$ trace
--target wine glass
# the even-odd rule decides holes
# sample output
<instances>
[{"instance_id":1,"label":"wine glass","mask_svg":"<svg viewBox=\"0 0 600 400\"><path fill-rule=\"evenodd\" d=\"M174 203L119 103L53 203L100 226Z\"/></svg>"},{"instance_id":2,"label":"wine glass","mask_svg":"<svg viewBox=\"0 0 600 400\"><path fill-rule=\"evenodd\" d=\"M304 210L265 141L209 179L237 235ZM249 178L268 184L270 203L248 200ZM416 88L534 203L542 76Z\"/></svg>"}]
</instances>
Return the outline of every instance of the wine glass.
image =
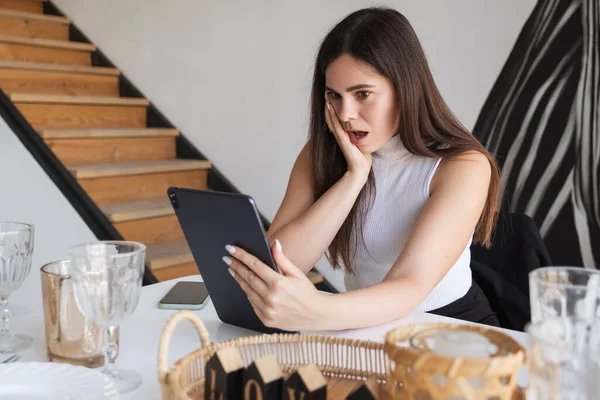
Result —
<instances>
[{"instance_id":1,"label":"wine glass","mask_svg":"<svg viewBox=\"0 0 600 400\"><path fill-rule=\"evenodd\" d=\"M103 348L105 356L105 365L102 371L106 376L112 378L119 392L126 393L135 389L143 382L140 374L134 371L114 369L114 360L118 351L118 345L114 339L114 332L125 318L133 313L137 306L142 285L146 246L140 243L125 241L102 241L73 246L69 252L73 268L73 284L76 303L82 314L92 322L102 327L104 331L105 344Z\"/></svg>"},{"instance_id":2,"label":"wine glass","mask_svg":"<svg viewBox=\"0 0 600 400\"><path fill-rule=\"evenodd\" d=\"M11 334L9 325L11 314L8 308L8 298L11 293L19 288L30 272L32 255L34 246L34 227L30 224L15 222L0 222L0 353L15 353L28 348L34 340L30 337L22 334Z\"/></svg>"}]
</instances>

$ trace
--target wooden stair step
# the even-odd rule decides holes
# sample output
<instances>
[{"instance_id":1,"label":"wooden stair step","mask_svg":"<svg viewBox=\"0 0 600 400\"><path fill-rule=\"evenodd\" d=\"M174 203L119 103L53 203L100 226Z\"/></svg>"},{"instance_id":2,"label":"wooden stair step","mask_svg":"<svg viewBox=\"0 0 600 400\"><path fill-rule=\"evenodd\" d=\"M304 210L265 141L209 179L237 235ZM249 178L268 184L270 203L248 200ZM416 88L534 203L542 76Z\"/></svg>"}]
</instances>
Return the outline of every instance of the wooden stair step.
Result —
<instances>
[{"instance_id":1,"label":"wooden stair step","mask_svg":"<svg viewBox=\"0 0 600 400\"><path fill-rule=\"evenodd\" d=\"M153 245L147 247L146 256L146 262L149 268L153 270L157 270L181 264L195 262L186 240L176 240ZM322 275L318 272L312 269L307 275L310 281L315 285L322 283L324 280Z\"/></svg>"},{"instance_id":2,"label":"wooden stair step","mask_svg":"<svg viewBox=\"0 0 600 400\"><path fill-rule=\"evenodd\" d=\"M22 114L35 129L98 128L142 128L147 126L147 107L149 103L145 98L129 98L97 96L56 95L19 93L11 93L10 98Z\"/></svg>"},{"instance_id":3,"label":"wooden stair step","mask_svg":"<svg viewBox=\"0 0 600 400\"><path fill-rule=\"evenodd\" d=\"M71 42L64 40L57 40L14 36L0 34L0 60L11 60L69 65L91 66L92 56L95 46L84 43Z\"/></svg>"},{"instance_id":4,"label":"wooden stair step","mask_svg":"<svg viewBox=\"0 0 600 400\"><path fill-rule=\"evenodd\" d=\"M174 211L171 203L165 194L164 198L151 199L134 202L108 204L101 207L101 209L111 222L116 223L155 217L173 215Z\"/></svg>"},{"instance_id":5,"label":"wooden stair step","mask_svg":"<svg viewBox=\"0 0 600 400\"><path fill-rule=\"evenodd\" d=\"M166 194L169 187L182 187L203 190L207 190L207 183L208 169L177 172L156 173L141 175L131 175L119 177L111 177L92 179L85 179L79 180L80 184L96 204L101 205L116 203L131 202L162 197Z\"/></svg>"},{"instance_id":6,"label":"wooden stair step","mask_svg":"<svg viewBox=\"0 0 600 400\"><path fill-rule=\"evenodd\" d=\"M55 49L76 51L91 52L96 51L96 46L92 44L87 43L58 40L35 38L31 38L1 34L0 35L0 43L13 44L48 48Z\"/></svg>"},{"instance_id":7,"label":"wooden stair step","mask_svg":"<svg viewBox=\"0 0 600 400\"><path fill-rule=\"evenodd\" d=\"M74 139L45 139L46 144L65 166L78 165L87 165L113 163L119 163L154 160L173 160L177 158L175 137L140 137L136 138L96 138Z\"/></svg>"},{"instance_id":8,"label":"wooden stair step","mask_svg":"<svg viewBox=\"0 0 600 400\"><path fill-rule=\"evenodd\" d=\"M0 68L0 87L6 94L19 93L46 94L52 95L75 96L92 96L115 97L119 97L119 80L118 76L114 76L63 72L9 69Z\"/></svg>"},{"instance_id":9,"label":"wooden stair step","mask_svg":"<svg viewBox=\"0 0 600 400\"><path fill-rule=\"evenodd\" d=\"M0 69L25 70L47 72L56 72L71 73L96 75L117 76L120 74L120 70L116 68L102 67L58 64L12 60L0 60Z\"/></svg>"},{"instance_id":10,"label":"wooden stair step","mask_svg":"<svg viewBox=\"0 0 600 400\"><path fill-rule=\"evenodd\" d=\"M42 94L28 93L10 93L10 99L15 103L55 104L70 105L87 105L110 106L148 106L149 102L146 98L115 97L99 96L85 96L63 95Z\"/></svg>"},{"instance_id":11,"label":"wooden stair step","mask_svg":"<svg viewBox=\"0 0 600 400\"><path fill-rule=\"evenodd\" d=\"M147 245L153 245L167 241L184 239L185 237L178 220L176 216L174 215L156 217L123 222L113 224L119 233L127 240L143 243Z\"/></svg>"},{"instance_id":12,"label":"wooden stair step","mask_svg":"<svg viewBox=\"0 0 600 400\"><path fill-rule=\"evenodd\" d=\"M179 130L170 128L137 128L125 129L113 128L111 129L43 129L39 130L40 136L45 139L75 139L98 138L125 138L148 137L175 137L179 135Z\"/></svg>"},{"instance_id":13,"label":"wooden stair step","mask_svg":"<svg viewBox=\"0 0 600 400\"><path fill-rule=\"evenodd\" d=\"M153 269L158 269L191 262L195 261L194 260L186 240L176 240L153 245L147 247L146 256L146 262L149 268Z\"/></svg>"},{"instance_id":14,"label":"wooden stair step","mask_svg":"<svg viewBox=\"0 0 600 400\"><path fill-rule=\"evenodd\" d=\"M64 41L69 41L69 28L70 20L67 18L43 14L3 9L0 8L0 34L33 38L39 38Z\"/></svg>"},{"instance_id":15,"label":"wooden stair step","mask_svg":"<svg viewBox=\"0 0 600 400\"><path fill-rule=\"evenodd\" d=\"M161 282L199 274L199 270L194 262L188 262L190 263L179 264L175 266L156 269L152 271L153 274L158 281Z\"/></svg>"},{"instance_id":16,"label":"wooden stair step","mask_svg":"<svg viewBox=\"0 0 600 400\"><path fill-rule=\"evenodd\" d=\"M16 102L15 105L34 129L67 129L74 128L78 129L137 128L147 128L147 105L136 106L85 104L30 103L20 103Z\"/></svg>"},{"instance_id":17,"label":"wooden stair step","mask_svg":"<svg viewBox=\"0 0 600 400\"><path fill-rule=\"evenodd\" d=\"M22 19L32 21L39 21L53 23L63 25L67 25L71 23L70 18L37 13L22 11L17 10L5 9L0 8L0 17L4 17L18 19Z\"/></svg>"},{"instance_id":18,"label":"wooden stair step","mask_svg":"<svg viewBox=\"0 0 600 400\"><path fill-rule=\"evenodd\" d=\"M46 0L0 0L0 8L7 9L29 12L38 13L43 14L43 2Z\"/></svg>"},{"instance_id":19,"label":"wooden stair step","mask_svg":"<svg viewBox=\"0 0 600 400\"><path fill-rule=\"evenodd\" d=\"M113 177L132 175L187 171L194 170L208 169L212 166L210 162L201 160L175 159L177 160L160 160L140 161L124 163L116 163L92 165L85 165L73 166L67 167L77 179L85 179Z\"/></svg>"}]
</instances>

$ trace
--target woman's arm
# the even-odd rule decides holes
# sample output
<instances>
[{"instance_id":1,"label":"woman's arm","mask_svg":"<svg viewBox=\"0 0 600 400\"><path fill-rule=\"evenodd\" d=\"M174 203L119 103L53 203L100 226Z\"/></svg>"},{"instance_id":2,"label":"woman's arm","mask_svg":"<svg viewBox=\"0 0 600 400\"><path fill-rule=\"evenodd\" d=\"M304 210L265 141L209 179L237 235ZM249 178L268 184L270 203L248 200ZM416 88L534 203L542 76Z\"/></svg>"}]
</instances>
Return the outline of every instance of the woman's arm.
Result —
<instances>
[{"instance_id":1,"label":"woman's arm","mask_svg":"<svg viewBox=\"0 0 600 400\"><path fill-rule=\"evenodd\" d=\"M371 153L363 153L351 142L338 117L334 107L326 100L325 118L330 131L335 138L347 162L347 172L317 200L312 192L310 148L310 142L305 145L294 166L283 202L267 235L272 244L277 238L286 249L287 257L305 274L312 268L325 252L346 219L363 187L367 182L372 163Z\"/></svg>"},{"instance_id":2,"label":"woman's arm","mask_svg":"<svg viewBox=\"0 0 600 400\"><path fill-rule=\"evenodd\" d=\"M321 302L316 328L329 330L359 328L371 326L391 321L407 315L424 300L454 264L464 250L473 232L483 210L487 196L491 173L491 168L486 157L476 152L468 152L449 160L443 160L431 183L431 195L410 236L403 250L385 278L380 284L332 296L324 296Z\"/></svg>"},{"instance_id":3,"label":"woman's arm","mask_svg":"<svg viewBox=\"0 0 600 400\"><path fill-rule=\"evenodd\" d=\"M327 249L349 213L366 181L366 177L356 173L348 172L322 196L314 202L310 172L309 142L302 150L297 159L292 170L284 199L267 234L268 238L271 243L278 239L286 250L286 256L299 268L305 273L311 270Z\"/></svg>"}]
</instances>

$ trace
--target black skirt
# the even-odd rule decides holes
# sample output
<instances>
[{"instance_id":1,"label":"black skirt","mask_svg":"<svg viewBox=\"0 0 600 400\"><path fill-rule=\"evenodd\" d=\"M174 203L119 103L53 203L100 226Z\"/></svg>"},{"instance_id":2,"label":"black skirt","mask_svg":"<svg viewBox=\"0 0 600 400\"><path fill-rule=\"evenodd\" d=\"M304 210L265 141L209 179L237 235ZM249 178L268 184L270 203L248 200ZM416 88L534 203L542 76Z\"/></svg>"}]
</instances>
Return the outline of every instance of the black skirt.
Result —
<instances>
[{"instance_id":1,"label":"black skirt","mask_svg":"<svg viewBox=\"0 0 600 400\"><path fill-rule=\"evenodd\" d=\"M496 313L492 309L485 295L479 286L473 280L472 285L466 294L461 298L445 306L427 312L432 314L455 318L467 321L494 326L500 326Z\"/></svg>"}]
</instances>

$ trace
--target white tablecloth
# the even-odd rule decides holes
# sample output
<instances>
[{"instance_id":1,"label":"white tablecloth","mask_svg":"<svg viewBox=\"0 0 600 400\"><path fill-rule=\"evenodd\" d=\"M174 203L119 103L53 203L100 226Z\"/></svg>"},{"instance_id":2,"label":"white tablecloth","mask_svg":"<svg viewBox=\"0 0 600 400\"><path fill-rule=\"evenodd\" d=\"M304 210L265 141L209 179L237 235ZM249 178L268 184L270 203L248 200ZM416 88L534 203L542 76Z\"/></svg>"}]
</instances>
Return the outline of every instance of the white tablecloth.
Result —
<instances>
[{"instance_id":1,"label":"white tablecloth","mask_svg":"<svg viewBox=\"0 0 600 400\"><path fill-rule=\"evenodd\" d=\"M178 280L201 280L199 275L143 287L139 304L133 315L120 326L120 353L116 363L117 368L133 369L143 376L142 386L130 393L119 397L127 400L131 399L160 400L161 395L157 372L157 357L159 340L166 320L176 311L159 309L156 304ZM304 332L368 340L383 341L386 333L397 326L416 323L444 322L461 323L467 322L423 313L417 313L387 324L365 329L329 332ZM11 325L13 332L28 334L34 338L34 345L24 352L20 361L46 361L43 312L37 312L13 317ZM196 311L206 326L213 341L220 341L257 333L223 323L218 318L211 302L202 311ZM199 340L194 328L188 322L179 325L172 337L169 353L170 364L199 346ZM502 330L523 344L526 345L526 335L522 332Z\"/></svg>"}]
</instances>

